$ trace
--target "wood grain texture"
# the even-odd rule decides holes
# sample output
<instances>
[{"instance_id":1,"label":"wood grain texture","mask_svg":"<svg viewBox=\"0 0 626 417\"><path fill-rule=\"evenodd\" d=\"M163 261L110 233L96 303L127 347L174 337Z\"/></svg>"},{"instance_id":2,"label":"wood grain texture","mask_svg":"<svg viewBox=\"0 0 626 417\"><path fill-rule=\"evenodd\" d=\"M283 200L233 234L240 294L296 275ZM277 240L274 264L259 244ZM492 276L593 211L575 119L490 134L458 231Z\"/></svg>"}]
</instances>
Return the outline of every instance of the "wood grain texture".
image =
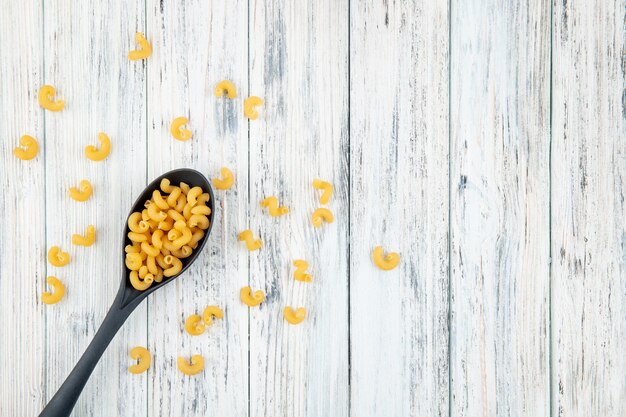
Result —
<instances>
[{"instance_id":1,"label":"wood grain texture","mask_svg":"<svg viewBox=\"0 0 626 417\"><path fill-rule=\"evenodd\" d=\"M247 83L247 1L214 2L148 1L147 36L153 43L154 53L148 62L148 176L152 179L173 168L185 167L197 169L208 177L217 177L221 166L228 166L236 176L236 185L228 191L215 191L216 207L215 222L207 246L191 268L173 284L156 293L150 298L148 323L150 348L154 355L154 372L150 374L149 401L149 415L194 416L219 415L246 416L248 407L248 317L239 300L240 281L247 276L248 260L237 241L237 232L247 222L248 168L247 127L241 110ZM194 337L183 330L184 321L190 314L199 313L210 303L224 308L225 318L216 322L205 334ZM176 363L178 355L189 358L192 354L202 354L206 360L204 373L193 378L179 372ZM177 116L187 116L194 135L188 142L175 141L170 133L170 123ZM232 80L239 89L239 97L235 100L214 97L213 91L215 84L223 79Z\"/></svg>"},{"instance_id":2,"label":"wood grain texture","mask_svg":"<svg viewBox=\"0 0 626 417\"><path fill-rule=\"evenodd\" d=\"M123 258L122 235L129 208L145 185L146 166L145 67L142 62L132 62L127 59L127 51L134 47L134 33L143 27L144 8L142 2L112 1L86 7L70 0L45 2L43 31L45 72L42 81L56 87L59 98L65 99L66 108L59 113L45 112L46 165L46 247L57 245L72 255L71 264L59 269L48 264L48 273L57 276L66 286L65 300L46 309L46 399L50 399L74 366L100 325L120 285ZM113 416L122 408L126 416L144 416L147 411L147 377L128 374L129 349L137 345L146 346L146 306L140 306L129 319L106 351L87 384L74 410L76 416ZM84 155L84 146L97 143L97 132L105 132L112 140L112 152L104 162L91 162ZM69 198L68 189L77 185L81 179L88 179L93 185L93 196L86 202L77 202ZM71 234L83 234L90 223L96 227L96 242L91 248L71 245Z\"/></svg>"},{"instance_id":3,"label":"wood grain texture","mask_svg":"<svg viewBox=\"0 0 626 417\"><path fill-rule=\"evenodd\" d=\"M250 308L250 416L348 416L348 162L346 157L348 149L348 14L347 2L321 1L254 1L250 2L250 87L246 94L260 96L265 100L258 120L250 121L250 196L249 227L265 244L259 251L250 253L250 287L266 292L266 300L259 308ZM334 214L335 222L316 229L311 222L311 214L320 205L319 192L310 185L316 177L329 181L335 186L335 194L327 206ZM291 210L285 217L273 218L258 203L273 194ZM314 281L307 283L294 280L292 262L297 259L306 259ZM299 325L290 325L283 317L284 306L307 308L307 319ZM238 285L247 285L245 278L241 277Z\"/></svg>"},{"instance_id":4,"label":"wood grain texture","mask_svg":"<svg viewBox=\"0 0 626 417\"><path fill-rule=\"evenodd\" d=\"M451 246L451 416L505 415L549 416L549 88L550 14L547 2L532 0L520 3L496 1L453 1L451 20Z\"/></svg>"},{"instance_id":5,"label":"wood grain texture","mask_svg":"<svg viewBox=\"0 0 626 417\"><path fill-rule=\"evenodd\" d=\"M350 171L351 175L350 267L351 309L351 416L448 416L448 52L448 2L352 2L351 11ZM390 272L380 271L371 261L371 252L378 244L401 255L401 264Z\"/></svg>"},{"instance_id":6,"label":"wood grain texture","mask_svg":"<svg viewBox=\"0 0 626 417\"><path fill-rule=\"evenodd\" d=\"M552 370L552 416L622 416L626 413L626 138L626 1L600 1L591 8L580 1L553 3L552 210Z\"/></svg>"},{"instance_id":7,"label":"wood grain texture","mask_svg":"<svg viewBox=\"0 0 626 417\"><path fill-rule=\"evenodd\" d=\"M0 186L3 191L0 198L0 292L4 295L0 306L0 315L3 319L0 329L0 416L35 416L43 406L45 399L45 318L48 311L41 301L41 292L46 290L45 235L45 147L43 113L37 102L37 92L43 80L43 46L40 32L43 16L40 4L3 3L0 17L0 66ZM19 145L20 137L27 133L38 140L40 148L38 156L29 162L20 160L13 156L13 148Z\"/></svg>"}]
</instances>

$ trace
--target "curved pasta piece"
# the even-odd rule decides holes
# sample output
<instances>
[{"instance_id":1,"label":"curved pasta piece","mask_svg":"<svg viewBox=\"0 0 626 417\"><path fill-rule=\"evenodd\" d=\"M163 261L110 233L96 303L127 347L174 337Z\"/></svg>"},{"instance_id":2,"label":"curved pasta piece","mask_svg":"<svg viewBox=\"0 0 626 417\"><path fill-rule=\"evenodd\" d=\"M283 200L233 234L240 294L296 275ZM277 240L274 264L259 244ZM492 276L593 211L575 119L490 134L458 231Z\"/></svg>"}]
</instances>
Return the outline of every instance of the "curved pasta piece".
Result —
<instances>
[{"instance_id":1,"label":"curved pasta piece","mask_svg":"<svg viewBox=\"0 0 626 417\"><path fill-rule=\"evenodd\" d=\"M139 276L138 271L132 270L129 275L129 279L132 286L139 291L143 291L147 289L151 286L154 281L154 276L151 274L146 274L142 280Z\"/></svg>"},{"instance_id":2,"label":"curved pasta piece","mask_svg":"<svg viewBox=\"0 0 626 417\"><path fill-rule=\"evenodd\" d=\"M213 323L213 317L220 319L224 318L224 312L219 307L212 305L207 307L206 307L202 314L202 318L206 326L211 326Z\"/></svg>"},{"instance_id":3,"label":"curved pasta piece","mask_svg":"<svg viewBox=\"0 0 626 417\"><path fill-rule=\"evenodd\" d=\"M141 253L135 252L136 253L131 252L126 254L125 259L125 264L128 269L132 271L139 271L143 263L143 259L142 258Z\"/></svg>"},{"instance_id":4,"label":"curved pasta piece","mask_svg":"<svg viewBox=\"0 0 626 417\"><path fill-rule=\"evenodd\" d=\"M312 217L312 221L313 225L317 228L321 226L323 221L330 223L334 222L334 217L331 211L325 208L318 208L313 212Z\"/></svg>"},{"instance_id":5,"label":"curved pasta piece","mask_svg":"<svg viewBox=\"0 0 626 417\"><path fill-rule=\"evenodd\" d=\"M304 307L300 307L294 312L293 308L289 306L284 308L284 317L288 323L296 325L299 324L306 318L306 310Z\"/></svg>"},{"instance_id":6,"label":"curved pasta piece","mask_svg":"<svg viewBox=\"0 0 626 417\"><path fill-rule=\"evenodd\" d=\"M152 53L152 47L145 37L143 33L137 32L135 35L135 39L138 45L139 45L139 49L129 51L128 56L129 60L139 60L148 58Z\"/></svg>"},{"instance_id":7,"label":"curved pasta piece","mask_svg":"<svg viewBox=\"0 0 626 417\"><path fill-rule=\"evenodd\" d=\"M94 244L96 237L95 228L92 224L87 226L85 237L79 234L72 234L72 244L80 246L90 246Z\"/></svg>"},{"instance_id":8,"label":"curved pasta piece","mask_svg":"<svg viewBox=\"0 0 626 417\"><path fill-rule=\"evenodd\" d=\"M141 212L135 212L130 215L127 223L131 232L143 234L149 230L149 225L146 221L142 220Z\"/></svg>"},{"instance_id":9,"label":"curved pasta piece","mask_svg":"<svg viewBox=\"0 0 626 417\"><path fill-rule=\"evenodd\" d=\"M98 139L100 143L100 147L99 149L92 145L85 146L85 156L89 159L93 161L101 161L107 158L110 152L111 148L111 143L109 137L105 133L101 132L98 135Z\"/></svg>"},{"instance_id":10,"label":"curved pasta piece","mask_svg":"<svg viewBox=\"0 0 626 417\"><path fill-rule=\"evenodd\" d=\"M214 187L220 190L226 190L230 188L234 183L234 176L231 170L226 167L222 167L220 170L221 178L213 178L212 180Z\"/></svg>"},{"instance_id":11,"label":"curved pasta piece","mask_svg":"<svg viewBox=\"0 0 626 417\"><path fill-rule=\"evenodd\" d=\"M205 230L209 228L210 222L207 216L200 214L193 214L189 219L187 223L190 228L197 227L203 230Z\"/></svg>"},{"instance_id":12,"label":"curved pasta piece","mask_svg":"<svg viewBox=\"0 0 626 417\"><path fill-rule=\"evenodd\" d=\"M84 202L88 200L92 194L93 190L91 183L87 180L80 180L79 190L75 187L71 187L69 191L70 196L74 201Z\"/></svg>"},{"instance_id":13,"label":"curved pasta piece","mask_svg":"<svg viewBox=\"0 0 626 417\"><path fill-rule=\"evenodd\" d=\"M315 179L312 184L314 188L324 191L320 197L320 204L327 204L330 199L332 195L334 190L332 184L328 182L319 179Z\"/></svg>"},{"instance_id":14,"label":"curved pasta piece","mask_svg":"<svg viewBox=\"0 0 626 417\"><path fill-rule=\"evenodd\" d=\"M192 376L200 373L204 368L204 358L200 355L193 355L189 364L184 357L178 357L177 364L178 369L184 374Z\"/></svg>"},{"instance_id":15,"label":"curved pasta piece","mask_svg":"<svg viewBox=\"0 0 626 417\"><path fill-rule=\"evenodd\" d=\"M192 215L195 214L199 214L207 216L211 214L211 211L210 207L203 205L198 205L192 208L191 208L190 212Z\"/></svg>"},{"instance_id":16,"label":"curved pasta piece","mask_svg":"<svg viewBox=\"0 0 626 417\"><path fill-rule=\"evenodd\" d=\"M150 204L147 209L148 217L149 215L150 219L156 221L154 222L159 222L163 221L167 219L167 213L161 210L157 204Z\"/></svg>"},{"instance_id":17,"label":"curved pasta piece","mask_svg":"<svg viewBox=\"0 0 626 417\"><path fill-rule=\"evenodd\" d=\"M64 101L60 100L54 101L55 89L52 85L45 85L40 88L38 95L38 100L41 107L50 111L55 112L61 111L64 107Z\"/></svg>"},{"instance_id":18,"label":"curved pasta piece","mask_svg":"<svg viewBox=\"0 0 626 417\"><path fill-rule=\"evenodd\" d=\"M35 158L38 153L39 149L39 145L35 138L31 136L27 135L23 135L20 139L20 147L14 148L13 153L16 157L22 160L31 160Z\"/></svg>"},{"instance_id":19,"label":"curved pasta piece","mask_svg":"<svg viewBox=\"0 0 626 417\"><path fill-rule=\"evenodd\" d=\"M172 122L170 131L173 137L177 140L182 141L186 141L192 138L193 134L190 130L181 127L185 125L190 121L185 117L177 117Z\"/></svg>"},{"instance_id":20,"label":"curved pasta piece","mask_svg":"<svg viewBox=\"0 0 626 417\"><path fill-rule=\"evenodd\" d=\"M247 229L240 233L238 237L239 242L240 241L244 241L246 242L246 246L249 251L254 251L260 249L262 245L262 241L259 239L254 240L253 235L251 230Z\"/></svg>"},{"instance_id":21,"label":"curved pasta piece","mask_svg":"<svg viewBox=\"0 0 626 417\"><path fill-rule=\"evenodd\" d=\"M187 224L183 221L176 221L174 225L174 230L179 231L181 236L172 241L172 244L178 249L190 242L193 236L191 230L187 226ZM168 237L169 239L169 234Z\"/></svg>"},{"instance_id":22,"label":"curved pasta piece","mask_svg":"<svg viewBox=\"0 0 626 417\"><path fill-rule=\"evenodd\" d=\"M138 374L142 373L146 371L150 368L151 364L151 355L149 351L144 347L139 346L132 348L129 354L132 359L137 361L137 363L128 367L128 371L133 374Z\"/></svg>"},{"instance_id":23,"label":"curved pasta piece","mask_svg":"<svg viewBox=\"0 0 626 417\"><path fill-rule=\"evenodd\" d=\"M271 196L259 202L262 207L267 207L269 212L270 216L275 217L281 216L286 214L289 212L289 208L284 206L280 207L279 206L278 200L276 196Z\"/></svg>"},{"instance_id":24,"label":"curved pasta piece","mask_svg":"<svg viewBox=\"0 0 626 417\"><path fill-rule=\"evenodd\" d=\"M62 252L58 246L53 246L49 249L47 257L48 261L52 266L61 267L67 265L70 261L70 255L66 252Z\"/></svg>"},{"instance_id":25,"label":"curved pasta piece","mask_svg":"<svg viewBox=\"0 0 626 417\"><path fill-rule=\"evenodd\" d=\"M63 298L65 294L65 288L62 282L57 278L53 276L47 276L47 283L54 289L53 292L44 292L42 295L42 302L46 304L55 304L59 302Z\"/></svg>"},{"instance_id":26,"label":"curved pasta piece","mask_svg":"<svg viewBox=\"0 0 626 417\"><path fill-rule=\"evenodd\" d=\"M293 265L297 268L294 272L294 279L299 281L306 282L311 282L313 278L310 274L305 273L308 267L308 263L304 260L294 260Z\"/></svg>"},{"instance_id":27,"label":"curved pasta piece","mask_svg":"<svg viewBox=\"0 0 626 417\"><path fill-rule=\"evenodd\" d=\"M202 319L198 314L193 314L186 319L185 324L185 329L190 335L195 336L200 335L205 332L206 328L204 323L202 323Z\"/></svg>"},{"instance_id":28,"label":"curved pasta piece","mask_svg":"<svg viewBox=\"0 0 626 417\"><path fill-rule=\"evenodd\" d=\"M235 85L230 81L226 80L222 80L217 84L215 88L214 93L216 97L220 97L227 92L228 98L233 99L237 97L237 93Z\"/></svg>"},{"instance_id":29,"label":"curved pasta piece","mask_svg":"<svg viewBox=\"0 0 626 417\"><path fill-rule=\"evenodd\" d=\"M240 289L240 297L242 302L250 307L254 307L259 305L263 302L265 298L265 294L262 290L258 290L252 293L251 287L247 286Z\"/></svg>"},{"instance_id":30,"label":"curved pasta piece","mask_svg":"<svg viewBox=\"0 0 626 417\"><path fill-rule=\"evenodd\" d=\"M163 275L168 278L178 274L182 269L182 263L179 259L172 255L164 256L164 260L167 265L171 266L163 271Z\"/></svg>"},{"instance_id":31,"label":"curved pasta piece","mask_svg":"<svg viewBox=\"0 0 626 417\"><path fill-rule=\"evenodd\" d=\"M391 270L397 267L400 261L400 255L394 252L389 252L385 256L382 246L378 246L374 248L372 253L372 257L374 264L383 270Z\"/></svg>"},{"instance_id":32,"label":"curved pasta piece","mask_svg":"<svg viewBox=\"0 0 626 417\"><path fill-rule=\"evenodd\" d=\"M201 187L197 186L191 188L187 194L187 203L192 207L193 207L197 204L197 200L200 195L202 195L203 191Z\"/></svg>"},{"instance_id":33,"label":"curved pasta piece","mask_svg":"<svg viewBox=\"0 0 626 417\"><path fill-rule=\"evenodd\" d=\"M254 96L250 96L244 100L244 115L248 118L255 121L258 117L258 113L255 107L263 105L264 101L260 97Z\"/></svg>"}]
</instances>

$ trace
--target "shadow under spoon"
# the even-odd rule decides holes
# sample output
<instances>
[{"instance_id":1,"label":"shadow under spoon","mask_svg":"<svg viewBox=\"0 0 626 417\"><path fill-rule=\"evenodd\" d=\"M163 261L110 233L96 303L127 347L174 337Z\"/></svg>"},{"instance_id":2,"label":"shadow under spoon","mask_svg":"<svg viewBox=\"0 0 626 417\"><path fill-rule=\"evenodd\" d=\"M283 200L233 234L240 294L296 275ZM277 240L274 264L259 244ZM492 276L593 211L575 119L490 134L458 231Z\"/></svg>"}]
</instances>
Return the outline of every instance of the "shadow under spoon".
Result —
<instances>
[{"instance_id":1,"label":"shadow under spoon","mask_svg":"<svg viewBox=\"0 0 626 417\"><path fill-rule=\"evenodd\" d=\"M208 180L199 172L191 169L178 169L166 173L151 182L135 202L130 213L143 210L145 201L151 199L153 191L158 189L162 179L167 178L173 185L185 181L190 187L199 186L211 196L207 204L211 210L209 227L193 252L190 257L181 260L183 264L182 269L178 274L153 285L145 291L136 290L131 284L129 278L130 271L125 267L122 253L122 278L118 292L105 318L93 339L74 368L53 397L41 413L39 417L61 417L69 416L93 370L112 339L132 312L148 295L177 278L195 261L202 250L211 231L215 211L214 206L214 196ZM127 236L129 229L126 221L123 247L131 243Z\"/></svg>"}]
</instances>

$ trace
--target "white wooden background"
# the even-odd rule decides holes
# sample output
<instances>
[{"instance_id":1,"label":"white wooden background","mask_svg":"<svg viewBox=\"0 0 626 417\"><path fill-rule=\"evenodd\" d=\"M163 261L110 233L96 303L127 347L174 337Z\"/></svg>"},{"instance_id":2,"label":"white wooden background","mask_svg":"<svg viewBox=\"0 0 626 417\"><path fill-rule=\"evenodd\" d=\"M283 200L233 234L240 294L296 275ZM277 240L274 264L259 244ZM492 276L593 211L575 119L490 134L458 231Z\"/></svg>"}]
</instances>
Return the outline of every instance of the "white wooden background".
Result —
<instances>
[{"instance_id":1,"label":"white wooden background","mask_svg":"<svg viewBox=\"0 0 626 417\"><path fill-rule=\"evenodd\" d=\"M174 167L192 167L214 178L222 165L232 168L238 181L232 190L216 193L217 221L203 255L184 277L150 297L130 318L101 360L76 407L75 416L625 416L626 405L626 0L414 0L347 0L111 1L89 4L75 0L0 1L0 318L0 416L36 416L69 372L97 329L119 285L123 221L133 200L149 180ZM337 191L330 204L337 221L318 230L311 227L308 216L320 203L309 182L318 177L332 181ZM183 319L211 302L224 307L227 315L204 335L192 338L182 330ZM153 368L138 377L127 372L129 348L146 344L153 354ZM370 251L378 244L402 254L401 266L391 272L378 271L370 262ZM95 142L99 130L110 134L114 151L104 163L85 160L83 146ZM37 104L37 91L44 83L53 84L68 106L60 113L44 112ZM67 284L67 297L55 306L41 305L46 275L56 275ZM206 371L193 379L176 371L177 355L204 354ZM131 62L126 57L137 30L146 33L155 50L147 61ZM24 133L38 138L42 150L34 161L18 161L11 152ZM171 119L188 115L195 138L186 143L173 141L168 131ZM267 195L276 195L292 209L287 217L273 220L257 204ZM239 303L238 288L248 284L268 293L260 308L249 310ZM84 205L68 199L66 190L84 177L94 183L94 197ZM46 249L58 244L72 253L72 264L59 270L45 263ZM242 97L259 95L267 101L257 122L242 118ZM99 241L91 248L70 246L71 233L83 232L87 224L96 224ZM237 232L249 227L264 239L264 249L249 254L237 240ZM302 325L290 326L281 318L284 305L306 306L310 315ZM303 284L292 279L291 261L308 258L315 281ZM213 85L226 77L239 86L238 100L215 99Z\"/></svg>"}]
</instances>

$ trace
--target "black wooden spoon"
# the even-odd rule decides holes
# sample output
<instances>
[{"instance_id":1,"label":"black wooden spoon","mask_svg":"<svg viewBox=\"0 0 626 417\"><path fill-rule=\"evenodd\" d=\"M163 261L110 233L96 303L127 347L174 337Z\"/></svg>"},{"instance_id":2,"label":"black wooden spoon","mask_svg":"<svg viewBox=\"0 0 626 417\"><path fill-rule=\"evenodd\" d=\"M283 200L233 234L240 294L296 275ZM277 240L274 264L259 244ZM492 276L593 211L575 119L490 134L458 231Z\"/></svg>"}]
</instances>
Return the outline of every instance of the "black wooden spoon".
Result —
<instances>
[{"instance_id":1,"label":"black wooden spoon","mask_svg":"<svg viewBox=\"0 0 626 417\"><path fill-rule=\"evenodd\" d=\"M119 329L135 308L151 293L177 278L196 260L206 242L212 228L214 215L214 196L208 180L199 172L191 169L178 169L166 173L151 182L135 202L130 213L143 210L145 201L151 199L153 191L158 189L162 179L167 178L174 185L183 182L187 183L190 187L199 186L211 196L207 204L211 210L209 227L190 257L181 259L183 266L179 274L166 279L159 283L154 282L152 286L144 291L137 291L130 283L129 277L130 271L125 267L122 253L122 279L117 295L95 336L70 374L41 413L39 417L65 417L69 416L82 390L101 356ZM124 242L123 247L131 243L127 236L129 229L126 221L124 232Z\"/></svg>"}]
</instances>

